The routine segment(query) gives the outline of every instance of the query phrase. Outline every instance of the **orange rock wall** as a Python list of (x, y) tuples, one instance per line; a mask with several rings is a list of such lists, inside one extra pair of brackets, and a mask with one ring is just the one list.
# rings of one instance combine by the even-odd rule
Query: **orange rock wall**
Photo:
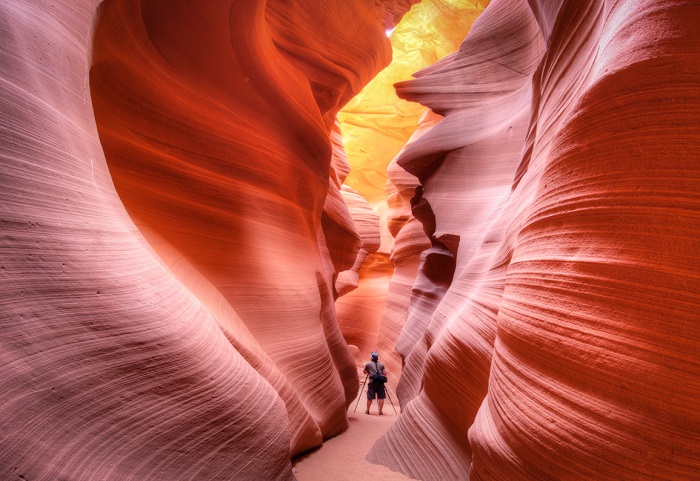
[(46, 2), (18, 1), (0, 5), (1, 104), (0, 145), (0, 300), (4, 308), (0, 324), (0, 478), (41, 480), (74, 479), (224, 480), (293, 479), (290, 457), (347, 428), (346, 407), (358, 390), (355, 364), (336, 322), (334, 282), (338, 272), (352, 267), (364, 241), (341, 194), (340, 183), (348, 168), (332, 151), (333, 123), (337, 110), (389, 61), (390, 49), (384, 32), (409, 2), (338, 2), (230, 1), (87, 0)]
[(443, 256), (453, 256), (454, 278), (431, 277), (425, 257), (417, 273), (407, 320), (398, 345), (406, 361), (400, 394), (405, 408), (399, 421), (374, 447), (368, 458), (423, 480), (565, 479), (625, 480), (648, 479), (681, 480), (700, 478), (699, 406), (696, 393), (700, 384), (697, 354), (700, 350), (698, 258), (700, 164), (697, 160), (700, 118), (700, 39), (696, 30), (700, 9), (695, 3), (670, 1), (552, 1), (494, 0), (479, 18), (458, 53), (419, 73), (416, 80), (396, 85), (400, 96), (421, 102), (446, 117), (405, 149), (396, 162), (421, 180), (423, 193), (412, 209), (435, 245), (443, 239)]
[[(402, 361), (395, 347), (406, 318), (406, 307), (423, 247), (418, 243), (406, 244), (407, 240), (423, 235), (419, 222), (410, 222), (416, 229), (410, 235), (405, 232), (394, 242), (395, 233), (388, 226), (408, 222), (392, 203), (393, 189), (388, 168), (395, 157), (413, 134), (426, 109), (419, 104), (398, 98), (393, 85), (397, 82), (409, 79), (413, 73), (456, 51), (472, 23), (488, 2), (465, 0), (424, 0), (412, 7), (390, 34), (393, 55), (391, 63), (339, 112), (338, 117), (351, 170), (344, 182), (368, 201), (381, 220), (381, 244), (375, 253), (368, 256), (366, 264), (361, 268), (358, 290), (339, 299), (336, 305), (343, 335), (349, 343), (359, 348), (358, 366), (363, 366), (372, 351), (377, 349), (390, 374), (390, 389), (394, 389), (402, 371)], [(410, 197), (414, 194), (412, 188), (403, 201), (408, 207), (406, 215), (410, 216)]]
[[(347, 428), (345, 410), (358, 388), (354, 359), (339, 329), (334, 304), (338, 289), (376, 304), (376, 291), (353, 282), (387, 270), (385, 263), (363, 275), (357, 255), (374, 256), (376, 212), (342, 184), (349, 173), (333, 126), (336, 113), (389, 59), (384, 29), (393, 26), (413, 1), (302, 1), (23, 0), (0, 3), (0, 303), (0, 479), (292, 480), (290, 457)], [(399, 391), (405, 410), (396, 425), (371, 451), (369, 458), (422, 479), (649, 479), (700, 479), (698, 283), (700, 72), (699, 6), (678, 0), (494, 0), (458, 52), (397, 87), (402, 98), (421, 101), (445, 118), (428, 117), (389, 171), (391, 197), (385, 215), (396, 238), (392, 283), (379, 283), (388, 290), (384, 326), (407, 362)], [(409, 191), (422, 184), (409, 214)]]

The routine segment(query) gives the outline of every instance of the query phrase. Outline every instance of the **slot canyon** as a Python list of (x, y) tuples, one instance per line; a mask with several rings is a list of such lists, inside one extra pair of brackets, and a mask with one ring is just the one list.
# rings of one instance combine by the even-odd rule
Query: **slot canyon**
[[(684, 0), (0, 0), (0, 481), (262, 481), (302, 479), (303, 462), (329, 445), (375, 422), (384, 425), (361, 457), (372, 469), (422, 481), (700, 480), (700, 1)], [(375, 349), (386, 366), (396, 414), (364, 416), (365, 363)], [(349, 480), (362, 478), (350, 465)]]

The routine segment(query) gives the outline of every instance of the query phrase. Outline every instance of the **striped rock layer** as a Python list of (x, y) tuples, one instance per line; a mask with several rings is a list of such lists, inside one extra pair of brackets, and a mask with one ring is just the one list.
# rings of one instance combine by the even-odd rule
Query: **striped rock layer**
[(36, 480), (293, 480), (290, 456), (312, 448), (347, 428), (346, 407), (359, 390), (354, 360), (341, 334), (334, 310), (336, 274), (352, 267), (364, 242), (339, 189), (349, 167), (332, 152), (333, 123), (338, 109), (390, 60), (390, 48), (384, 32), (410, 7), (411, 0), (269, 1), (111, 0), (1, 1), (0, 7), (0, 307), (0, 478)]
[(673, 0), (574, 1), (493, 0), (475, 24), (458, 52), (396, 87), (400, 97), (420, 102), (445, 117), (404, 149), (396, 163), (420, 181), (410, 217), (421, 221), (431, 247), (422, 254), (406, 309), (406, 323), (396, 344), (406, 363), (399, 391), (404, 409), (401, 417), (367, 457), (422, 480), (700, 480), (700, 281), (700, 195), (700, 68), (699, 3)]
[[(336, 113), (390, 58), (384, 30), (394, 25), (414, 0), (250, 1), (134, 0), (23, 0), (0, 3), (0, 304), (0, 478), (36, 480), (293, 480), (289, 459), (347, 428), (345, 409), (358, 390), (355, 363), (336, 321), (334, 297), (351, 290), (362, 269), (355, 261), (376, 251), (375, 216), (353, 191), (340, 187), (349, 170), (337, 147)], [(405, 362), (399, 393), (404, 410), (397, 424), (371, 451), (368, 458), (424, 480), (564, 479), (569, 480), (700, 479), (699, 251), (700, 119), (700, 6), (689, 0), (493, 0), (458, 52), (397, 87), (401, 97), (423, 103), (445, 119), (430, 116), (390, 169), (389, 229), (395, 233), (394, 270), (383, 320)]]

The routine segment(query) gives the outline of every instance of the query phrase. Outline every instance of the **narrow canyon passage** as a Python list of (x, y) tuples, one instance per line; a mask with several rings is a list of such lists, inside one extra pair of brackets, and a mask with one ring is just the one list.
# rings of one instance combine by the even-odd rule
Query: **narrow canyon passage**
[[(700, 481), (700, 11), (700, 1), (675, 0), (0, 0), (0, 481), (338, 481), (365, 478), (432, 481)], [(375, 349), (386, 366), (397, 415), (387, 401), (384, 416), (364, 415), (364, 397), (354, 414), (364, 364)]]
[(364, 458), (374, 444), (390, 427), (396, 420), (399, 414), (395, 413), (388, 401), (385, 407), (384, 415), (378, 416), (375, 402), (370, 416), (364, 414), (365, 401), (363, 397), (355, 413), (353, 404), (349, 410), (349, 426), (348, 430), (327, 441), (318, 449), (293, 459), (294, 472), (298, 481), (319, 481), (323, 480), (344, 481), (351, 481), (371, 479), (380, 479), (386, 481), (405, 481), (414, 479), (400, 473), (392, 471), (384, 466), (371, 463)]

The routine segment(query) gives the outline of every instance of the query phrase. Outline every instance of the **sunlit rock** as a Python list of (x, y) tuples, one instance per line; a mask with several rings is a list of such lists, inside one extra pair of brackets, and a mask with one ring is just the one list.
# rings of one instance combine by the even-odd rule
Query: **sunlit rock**
[(393, 187), (385, 190), (389, 177), (387, 173), (390, 163), (413, 134), (426, 109), (418, 104), (399, 99), (392, 84), (410, 78), (411, 74), (454, 52), (458, 47), (472, 23), (488, 2), (477, 2), (458, 0), (425, 0), (413, 6), (397, 27), (390, 32), (393, 54), (392, 63), (384, 70), (357, 96), (342, 109), (338, 116), (349, 161), (352, 169), (345, 182), (369, 202), (376, 213), (386, 220), (382, 225), (382, 243), (377, 253), (369, 260), (379, 270), (373, 273), (368, 263), (362, 270), (368, 282), (354, 296), (358, 300), (342, 299), (338, 304), (338, 313), (345, 337), (350, 343), (359, 342), (363, 346), (363, 363), (371, 350), (378, 349), (382, 352), (382, 360), (393, 374), (399, 375), (403, 362), (394, 348), (405, 321), (409, 295), (425, 239), (420, 226), (416, 224), (413, 234), (403, 233), (396, 249), (393, 237), (397, 235), (399, 224), (408, 220), (395, 217), (396, 201), (404, 203), (410, 216), (410, 202), (415, 186), (406, 188), (398, 198), (392, 192)]
[[(503, 239), (504, 224), (510, 219), (499, 215), (508, 196), (528, 127), (531, 99), (531, 76), (538, 64), (543, 46), (537, 25), (525, 3), (510, 5), (494, 2), (477, 21), (459, 51), (419, 74), (419, 79), (396, 86), (400, 95), (411, 98), (438, 92), (425, 103), (447, 117), (407, 146), (397, 160), (398, 164), (415, 175), (422, 183), (412, 201), (412, 210), (430, 240), (430, 248), (423, 253), (411, 294), (406, 323), (396, 345), (406, 364), (398, 395), (406, 409), (397, 423), (370, 454), (370, 458), (422, 479), (463, 479), (468, 476), (471, 457), (467, 432), (486, 393), (496, 325), (497, 302), (505, 274), (503, 261), (495, 267), (497, 246)], [(417, 463), (413, 460), (430, 456), (432, 461)]]
[[(398, 345), (405, 358), (406, 406), (400, 419), (370, 453), (368, 458), (423, 480), (564, 479), (692, 479), (698, 477), (698, 371), (695, 361), (700, 344), (697, 317), (700, 295), (697, 288), (699, 207), (697, 194), (700, 96), (698, 35), (694, 26), (700, 19), (700, 8), (677, 2), (537, 2), (494, 0), (475, 24), (458, 53), (419, 73), (416, 80), (396, 85), (401, 97), (420, 101), (446, 118), (403, 151), (397, 162), (422, 181), (422, 197), (414, 199), (413, 211), (434, 237), (457, 235), (454, 276), (432, 314), (412, 299), (407, 319), (417, 312), (417, 322), (407, 322)], [(440, 294), (443, 285), (418, 271), (416, 282)]]
[(376, 9), (363, 1), (312, 2), (107, 0), (106, 1), (5, 2), (0, 8), (2, 70), (0, 164), (4, 187), (0, 192), (0, 292), (4, 307), (0, 327), (0, 402), (1, 409), (0, 478), (42, 480), (75, 479), (214, 480), (293, 479), (290, 458), (347, 428), (346, 408), (358, 390), (355, 363), (335, 319), (333, 282), (337, 271), (351, 267), (362, 242), (339, 192), (344, 169), (333, 157), (330, 138), (337, 110), (389, 61), (390, 51), (385, 31), (401, 14), (402, 2), (378, 2)]
[[(426, 0), (404, 16), (414, 0), (249, 1), (137, 0), (19, 0), (0, 4), (0, 302), (0, 480), (294, 480), (290, 457), (316, 447), (348, 426), (346, 408), (358, 392), (357, 367), (372, 349), (379, 349), (403, 408), (398, 422), (369, 454), (369, 459), (424, 480), (505, 479), (698, 480), (699, 242), (700, 9), (692, 2), (669, 0), (494, 0), (454, 54), (484, 2)], [(357, 100), (351, 98), (390, 60), (388, 30), (398, 62)], [(386, 107), (396, 81), (401, 98), (422, 103)], [(343, 149), (335, 117), (350, 102), (340, 117), (348, 153)]]
[(489, 2), (466, 0), (424, 0), (412, 7), (390, 36), (393, 53), (392, 63), (375, 77), (365, 88), (342, 109), (338, 117), (343, 133), (344, 141), (352, 169), (347, 181), (348, 185), (356, 190), (373, 205), (386, 199), (384, 188), (387, 179), (387, 167), (416, 129), (418, 121), (425, 109), (416, 103), (408, 102), (397, 97), (392, 84), (409, 79), (414, 72), (432, 64), (457, 50), (473, 22)]

